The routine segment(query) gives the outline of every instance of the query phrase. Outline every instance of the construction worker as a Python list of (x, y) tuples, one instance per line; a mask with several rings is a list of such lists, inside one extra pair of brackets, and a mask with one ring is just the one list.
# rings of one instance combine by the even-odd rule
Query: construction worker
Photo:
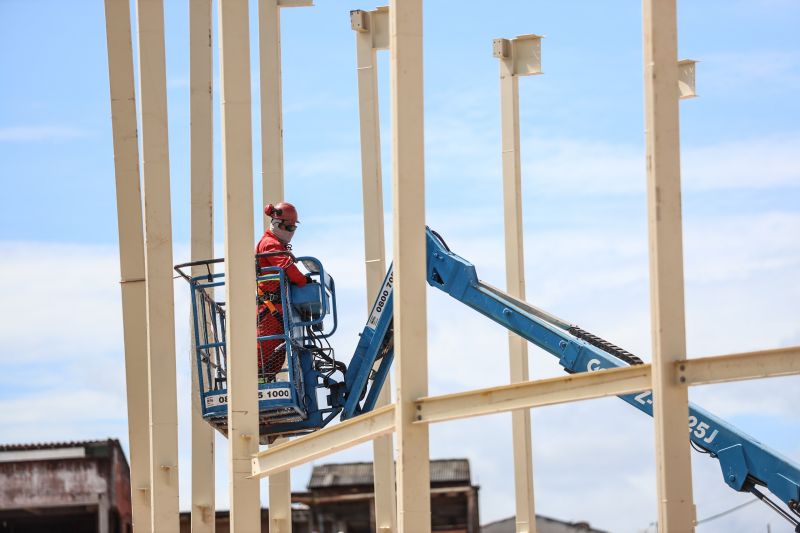
[[(275, 205), (269, 204), (264, 208), (265, 215), (271, 218), (270, 224), (256, 247), (257, 261), (261, 275), (268, 275), (268, 272), (261, 272), (262, 267), (280, 267), (285, 273), (286, 277), (290, 283), (303, 287), (308, 281), (306, 275), (302, 274), (293, 261), (290, 242), (297, 228), (298, 218), (296, 209), (291, 203), (281, 202)], [(278, 276), (274, 275), (274, 280), (258, 282), (258, 336), (279, 335), (284, 334), (282, 301)], [(259, 382), (272, 382), (283, 366), (286, 355), (285, 342), (281, 339), (258, 341)]]

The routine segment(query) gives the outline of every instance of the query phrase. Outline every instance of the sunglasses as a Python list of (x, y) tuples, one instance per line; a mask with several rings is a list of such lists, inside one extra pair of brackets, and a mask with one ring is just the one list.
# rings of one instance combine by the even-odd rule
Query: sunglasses
[(293, 232), (297, 229), (297, 225), (290, 224), (278, 223), (279, 227), (286, 230), (286, 231)]

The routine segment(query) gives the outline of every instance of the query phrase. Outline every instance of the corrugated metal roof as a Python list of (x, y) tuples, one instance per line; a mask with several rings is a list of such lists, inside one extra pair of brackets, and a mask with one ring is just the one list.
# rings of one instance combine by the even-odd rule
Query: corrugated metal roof
[(122, 448), (118, 440), (109, 438), (110, 439), (99, 440), (73, 441), (46, 443), (12, 444), (0, 444), (0, 451), (16, 451), (39, 450), (81, 447), (91, 447), (101, 445), (112, 445)]
[[(539, 533), (606, 533), (608, 532), (592, 528), (587, 522), (567, 522), (536, 514), (536, 531)], [(487, 524), (481, 526), (481, 533), (516, 533), (516, 521), (514, 516), (506, 519), (497, 521)]]
[(116, 456), (126, 468), (129, 468), (126, 455), (118, 439), (110, 438), (103, 440), (70, 441), (46, 443), (10, 444), (0, 444), (0, 462), (8, 463), (33, 461), (74, 460), (92, 459), (111, 460)]
[[(360, 462), (358, 463), (343, 463), (314, 466), (308, 486), (309, 489), (362, 485), (373, 485), (373, 467), (372, 462)], [(432, 483), (441, 482), (464, 482), (469, 483), (471, 479), (469, 461), (465, 459), (447, 459), (430, 461), (430, 475)]]

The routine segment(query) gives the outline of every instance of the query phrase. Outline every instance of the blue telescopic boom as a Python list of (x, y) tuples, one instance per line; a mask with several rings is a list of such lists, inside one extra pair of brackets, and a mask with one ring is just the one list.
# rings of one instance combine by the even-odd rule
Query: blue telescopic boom
[[(472, 264), (450, 251), (439, 235), (427, 228), (427, 277), (428, 283), (558, 358), (561, 365), (569, 373), (593, 371), (642, 363), (637, 357), (550, 314), (512, 297), (500, 290), (480, 281)], [(724, 482), (735, 490), (752, 492), (789, 521), (800, 533), (800, 523), (789, 511), (800, 517), (800, 467), (773, 450), (707, 411), (690, 403), (688, 421), (688, 436), (697, 448), (720, 461)], [(390, 267), (349, 366), (341, 399), (343, 405), (342, 420), (372, 410), (393, 359), (392, 326), (392, 271)], [(652, 390), (618, 397), (652, 417)], [(755, 486), (764, 486), (790, 508), (786, 511), (764, 497)]]

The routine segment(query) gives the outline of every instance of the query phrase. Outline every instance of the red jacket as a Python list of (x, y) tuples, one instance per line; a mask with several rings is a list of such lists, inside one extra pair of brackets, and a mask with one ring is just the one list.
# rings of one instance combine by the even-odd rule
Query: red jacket
[[(292, 261), (291, 257), (288, 253), (284, 255), (278, 255), (258, 258), (259, 267), (265, 267), (269, 266), (280, 267), (284, 270), (290, 282), (299, 286), (304, 286), (307, 282), (306, 278)], [(289, 252), (289, 247), (283, 243), (268, 229), (264, 234), (256, 247), (256, 254), (271, 252)], [(258, 284), (264, 292), (273, 292), (279, 290), (279, 283), (276, 281), (265, 281)]]

